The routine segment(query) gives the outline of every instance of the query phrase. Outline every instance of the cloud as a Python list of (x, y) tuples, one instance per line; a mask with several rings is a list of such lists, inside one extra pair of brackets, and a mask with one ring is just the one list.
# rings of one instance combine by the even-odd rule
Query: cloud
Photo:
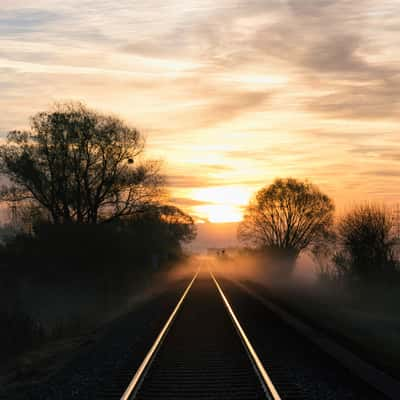
[(399, 170), (387, 169), (379, 169), (377, 170), (370, 170), (364, 171), (363, 170), (362, 175), (367, 176), (369, 176), (384, 177), (382, 178), (389, 177), (389, 178), (396, 177), (396, 178), (400, 177), (400, 168)]
[(237, 91), (233, 90), (212, 99), (208, 104), (196, 107), (192, 111), (192, 117), (197, 121), (197, 127), (206, 127), (231, 120), (240, 115), (248, 111), (251, 111), (258, 106), (264, 103), (269, 98), (270, 94), (262, 92)]
[(198, 200), (193, 199), (189, 198), (179, 197), (175, 197), (170, 199), (171, 203), (175, 204), (179, 206), (188, 207), (198, 206), (207, 205), (209, 204), (209, 202)]
[[(364, 154), (362, 155), (373, 153), (378, 153), (380, 154), (393, 151), (393, 145), (387, 144), (360, 144), (351, 149), (350, 152), (353, 153)], [(400, 146), (395, 146), (399, 147), (400, 150)]]
[(170, 174), (167, 179), (167, 183), (169, 187), (174, 188), (185, 188), (217, 186), (221, 183), (217, 180), (211, 180), (206, 177), (196, 176), (192, 176), (176, 175)]
[[(349, 152), (358, 156), (366, 160), (372, 160), (378, 162), (383, 161), (387, 163), (387, 168), (389, 169), (400, 160), (400, 146), (396, 142), (391, 144), (377, 144), (363, 145), (361, 144), (350, 149)], [(371, 173), (372, 175), (376, 175), (375, 173)]]
[(23, 8), (25, 9), (9, 10), (2, 10), (0, 17), (0, 34), (4, 37), (41, 31), (45, 29), (47, 25), (56, 22), (60, 22), (62, 15), (51, 11), (32, 8)]
[(203, 170), (211, 172), (223, 172), (232, 171), (233, 168), (231, 166), (220, 164), (200, 164), (198, 167)]
[[(377, 35), (376, 31), (369, 32), (369, 15), (377, 5), (367, 1), (352, 2), (340, 1), (289, 2), (288, 9), (281, 9), (277, 22), (260, 26), (253, 37), (250, 43), (253, 48), (264, 53), (268, 59), (279, 60), (286, 63), (288, 68), (292, 68), (310, 90), (308, 95), (301, 98), (305, 111), (322, 114), (327, 117), (335, 118), (362, 119), (396, 117), (399, 110), (399, 68), (383, 61), (379, 62), (381, 47), (371, 45), (369, 34)], [(384, 31), (377, 33), (384, 35)], [(359, 28), (366, 25), (365, 29)]]
[(368, 86), (362, 87), (354, 85), (349, 85), (346, 87), (338, 87), (335, 93), (316, 97), (308, 102), (307, 109), (313, 112), (317, 112), (331, 118), (350, 119), (363, 119), (372, 120), (390, 118), (398, 119), (400, 108), (400, 101), (399, 99), (400, 91), (399, 87), (400, 81), (392, 80), (393, 81), (386, 80), (378, 83), (369, 83)]
[[(285, 175), (308, 176), (329, 188), (353, 197), (373, 192), (373, 186), (386, 175), (385, 183), (398, 178), (393, 174), (379, 175), (376, 171), (394, 171), (400, 152), (397, 146), (400, 103), (400, 59), (397, 52), (400, 21), (398, 1), (394, 0), (371, 1), (323, 0), (302, 1), (296, 0), (229, 0), (211, 1), (150, 0), (132, 5), (132, 1), (90, 0), (3, 0), (0, 21), (0, 132), (27, 125), (29, 116), (45, 108), (55, 100), (79, 99), (100, 110), (117, 113), (149, 134), (150, 149), (165, 158), (171, 166), (170, 186), (181, 192), (192, 188), (237, 183), (256, 187), (268, 183), (272, 177)], [(181, 167), (187, 160), (193, 167), (189, 173)]]
[(203, 176), (199, 175), (195, 176), (190, 176), (169, 174), (167, 178), (167, 183), (168, 187), (177, 189), (200, 188), (212, 187), (225, 186), (235, 185), (242, 186), (258, 186), (265, 183), (266, 179), (262, 177), (234, 178), (236, 177), (228, 178), (216, 178), (208, 176)]
[[(197, 104), (190, 109), (194, 116), (192, 125), (185, 117), (187, 110), (175, 114), (183, 123), (183, 128), (209, 127), (234, 118), (250, 111), (263, 109), (266, 101), (270, 104), (276, 96), (297, 96), (297, 102), (304, 112), (316, 113), (332, 118), (362, 119), (396, 117), (398, 110), (398, 89), (397, 68), (370, 60), (375, 53), (368, 37), (368, 29), (356, 29), (360, 25), (367, 26), (372, 3), (368, 1), (349, 2), (344, 0), (303, 2), (295, 1), (240, 1), (233, 3), (223, 0), (217, 5), (211, 1), (187, 3), (151, 1), (132, 9), (130, 2), (122, 1), (116, 6), (104, 0), (94, 6), (88, 1), (82, 2), (77, 9), (74, 1), (57, 8), (57, 13), (49, 11), (50, 2), (42, 1), (40, 9), (9, 9), (1, 20), (15, 27), (23, 26), (43, 29), (28, 39), (34, 41), (74, 45), (68, 52), (91, 49), (90, 57), (81, 53), (75, 61), (73, 55), (47, 53), (48, 71), (60, 69), (60, 62), (71, 60), (80, 65), (71, 66), (70, 73), (84, 74), (88, 72), (106, 74), (108, 68), (122, 74), (132, 68), (145, 79), (147, 71), (154, 69), (153, 90), (168, 94), (174, 90), (186, 97), (197, 99)], [(295, 86), (290, 85), (277, 89), (253, 86), (251, 90), (221, 80), (221, 74), (240, 72), (241, 76), (248, 69), (257, 69), (267, 74), (281, 67), (291, 76), (310, 89), (307, 95), (296, 93)], [(158, 71), (181, 62), (180, 72), (175, 79), (164, 80)], [(108, 54), (125, 66), (116, 70), (109, 57), (99, 58), (97, 54)], [(18, 56), (14, 51), (14, 58), (32, 61), (34, 57), (30, 51)], [(168, 21), (160, 17), (159, 7), (170, 15)], [(94, 69), (86, 63), (92, 59), (99, 62)], [(129, 56), (138, 57), (133, 66)], [(40, 57), (40, 51), (35, 51), (36, 57)], [(110, 75), (109, 80), (118, 79)], [(319, 91), (314, 90), (317, 82)], [(60, 17), (66, 23), (59, 23)]]
[(393, 133), (389, 132), (377, 131), (356, 131), (348, 129), (341, 131), (329, 131), (320, 129), (316, 130), (304, 130), (304, 135), (323, 140), (331, 140), (336, 142), (340, 141), (345, 143), (352, 142), (355, 140), (361, 139), (362, 140), (367, 138), (369, 139), (377, 137), (382, 138), (389, 136)]

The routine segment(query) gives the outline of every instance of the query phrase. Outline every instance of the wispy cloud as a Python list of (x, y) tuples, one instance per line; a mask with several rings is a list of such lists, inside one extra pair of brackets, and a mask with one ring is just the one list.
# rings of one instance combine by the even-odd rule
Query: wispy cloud
[(58, 14), (52, 11), (29, 8), (22, 8), (24, 9), (7, 10), (3, 10), (0, 16), (0, 35), (5, 37), (10, 36), (24, 35), (40, 31), (47, 26), (55, 22), (62, 22), (62, 14)]
[[(238, 183), (255, 189), (280, 175), (307, 176), (344, 199), (373, 195), (381, 190), (379, 179), (385, 180), (390, 199), (396, 196), (399, 178), (394, 172), (400, 157), (398, 126), (400, 113), (400, 57), (397, 50), (400, 21), (400, 3), (396, 0), (311, 0), (237, 0), (191, 0), (150, 0), (143, 2), (100, 0), (2, 0), (0, 19), (0, 133), (27, 125), (29, 116), (59, 99), (82, 99), (94, 107), (117, 113), (147, 133), (150, 153), (166, 159), (172, 188), (181, 194), (191, 188)], [(183, 166), (190, 165), (190, 175)]]

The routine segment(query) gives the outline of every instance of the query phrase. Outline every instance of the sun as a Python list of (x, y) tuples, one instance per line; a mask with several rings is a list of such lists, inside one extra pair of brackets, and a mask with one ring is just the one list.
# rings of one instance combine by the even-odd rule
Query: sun
[(213, 223), (236, 222), (241, 221), (243, 217), (243, 208), (248, 202), (251, 195), (251, 191), (250, 188), (239, 186), (223, 186), (219, 187), (212, 187), (196, 189), (192, 192), (190, 197), (195, 200), (207, 203), (193, 207), (193, 212), (201, 218)]
[(241, 221), (242, 217), (242, 213), (240, 208), (238, 207), (226, 205), (205, 205), (203, 206), (197, 206), (196, 210), (198, 214), (210, 222), (215, 223), (236, 222)]

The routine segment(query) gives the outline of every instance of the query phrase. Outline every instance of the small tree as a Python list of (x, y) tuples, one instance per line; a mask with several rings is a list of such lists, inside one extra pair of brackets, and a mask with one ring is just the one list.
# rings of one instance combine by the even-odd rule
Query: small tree
[(324, 235), (328, 234), (333, 222), (334, 205), (328, 196), (320, 192), (318, 188), (310, 183), (290, 178), (286, 179), (276, 179), (273, 184), (260, 190), (248, 206), (243, 219), (238, 228), (238, 237), (240, 241), (252, 247), (265, 250), (272, 254), (279, 263), (286, 266), (287, 271), (291, 271), (300, 252), (320, 242)]
[(379, 280), (383, 279), (395, 271), (396, 265), (394, 250), (395, 243), (392, 237), (393, 220), (385, 208), (377, 205), (362, 205), (356, 207), (344, 216), (340, 222), (338, 228), (338, 234), (340, 250), (336, 254), (334, 259), (336, 266), (344, 275), (365, 281)]
[(52, 110), (37, 114), (31, 119), (31, 131), (14, 131), (9, 133), (7, 144), (0, 146), (0, 171), (9, 178), (13, 185), (3, 190), (3, 199), (9, 199), (12, 194), (12, 200), (20, 202), (28, 201), (39, 206), (46, 212), (51, 223), (91, 223), (106, 222), (132, 215), (157, 201), (162, 192), (163, 177), (159, 173), (159, 166), (153, 162), (137, 162), (137, 158), (144, 150), (144, 141), (139, 132), (116, 117), (104, 115), (89, 109), (81, 103), (68, 103), (55, 106)]

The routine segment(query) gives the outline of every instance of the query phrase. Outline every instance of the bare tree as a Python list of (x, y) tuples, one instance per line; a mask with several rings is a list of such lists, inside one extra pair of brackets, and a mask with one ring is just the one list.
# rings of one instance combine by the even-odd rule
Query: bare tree
[(393, 234), (393, 221), (389, 212), (385, 208), (378, 205), (370, 204), (357, 206), (343, 217), (340, 222), (338, 228), (338, 234), (340, 250), (336, 254), (334, 260), (339, 272), (349, 277), (367, 281), (383, 279), (396, 270), (396, 263), (394, 251), (395, 241)]
[(160, 175), (158, 162), (138, 162), (138, 158), (144, 149), (144, 141), (139, 132), (116, 117), (101, 114), (89, 109), (81, 103), (66, 103), (57, 105), (49, 111), (38, 113), (31, 120), (31, 130), (9, 132), (7, 144), (0, 146), (0, 162), (1, 172), (9, 178), (13, 185), (3, 189), (3, 199), (7, 200), (10, 194), (20, 202), (28, 201), (38, 205), (47, 212), (52, 223), (94, 223), (105, 222), (132, 215), (155, 203), (163, 191), (164, 178)]
[(290, 270), (292, 267), (300, 252), (319, 243), (323, 237), (327, 235), (333, 223), (334, 204), (329, 197), (319, 191), (317, 187), (308, 182), (304, 182), (291, 178), (286, 179), (276, 179), (273, 184), (260, 190), (248, 205), (243, 220), (238, 227), (238, 237), (241, 242), (252, 247), (266, 250), (271, 254), (283, 260)]

